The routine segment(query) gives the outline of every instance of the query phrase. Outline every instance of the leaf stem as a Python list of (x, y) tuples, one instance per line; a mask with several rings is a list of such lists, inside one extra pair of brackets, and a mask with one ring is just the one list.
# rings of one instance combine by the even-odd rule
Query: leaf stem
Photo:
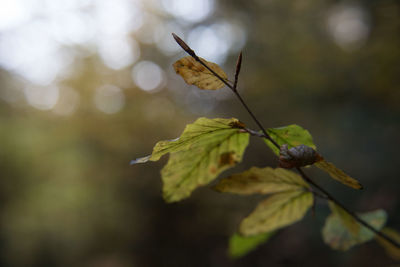
[[(260, 133), (246, 128), (245, 130), (251, 134), (268, 139), (272, 143), (280, 150), (280, 147), (275, 140), (272, 139), (263, 126), (245, 102), (237, 90), (237, 84), (242, 58), (242, 53), (240, 53), (236, 67), (235, 80), (234, 85), (231, 85), (224, 79), (204, 63), (186, 43), (179, 37), (176, 34), (172, 33), (175, 40), (181, 47), (184, 50), (198, 62), (201, 64), (229, 88), (230, 88), (237, 97), (246, 110), (258, 126), (262, 132), (262, 135)], [(376, 229), (356, 215), (356, 214), (347, 208), (342, 204), (326, 190), (321, 186), (316, 183), (310, 178), (305, 174), (301, 168), (297, 167), (296, 170), (299, 172), (303, 179), (321, 192), (325, 195), (325, 198), (331, 201), (340, 207), (344, 210), (358, 222), (373, 232), (378, 236), (384, 239), (396, 247), (400, 249), (400, 244), (384, 233)]]

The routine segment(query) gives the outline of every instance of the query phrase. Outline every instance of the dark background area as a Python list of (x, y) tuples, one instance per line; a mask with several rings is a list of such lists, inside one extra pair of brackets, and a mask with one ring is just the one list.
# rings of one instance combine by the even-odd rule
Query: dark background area
[[(171, 64), (184, 55), (169, 34), (175, 31), (203, 57), (221, 65), (232, 80), (237, 54), (242, 50), (244, 55), (239, 85), (241, 93), (265, 127), (277, 127), (296, 123), (309, 130), (321, 154), (361, 182), (366, 189), (358, 191), (343, 186), (315, 168), (306, 169), (307, 173), (345, 203), (352, 210), (362, 212), (382, 208), (389, 214), (387, 225), (400, 231), (399, 180), (400, 82), (400, 4), (396, 1), (322, 1), (308, 0), (286, 1), (271, 0), (237, 1), (198, 0), (38, 1), (4, 1), (0, 18), (0, 266), (305, 266), (390, 266), (394, 263), (374, 241), (353, 248), (347, 252), (334, 251), (324, 244), (320, 232), (330, 209), (322, 201), (318, 202), (316, 216), (307, 215), (303, 221), (282, 230), (267, 243), (243, 258), (233, 262), (227, 255), (228, 239), (262, 196), (244, 197), (213, 192), (208, 186), (195, 191), (190, 198), (175, 204), (166, 204), (161, 197), (160, 170), (167, 159), (141, 165), (129, 166), (130, 160), (149, 154), (157, 141), (175, 138), (198, 117), (235, 117), (257, 130), (249, 116), (227, 88), (214, 92), (205, 92), (188, 85), (174, 73)], [(253, 138), (242, 163), (221, 175), (242, 171), (252, 166), (277, 166), (277, 159), (260, 140)]]

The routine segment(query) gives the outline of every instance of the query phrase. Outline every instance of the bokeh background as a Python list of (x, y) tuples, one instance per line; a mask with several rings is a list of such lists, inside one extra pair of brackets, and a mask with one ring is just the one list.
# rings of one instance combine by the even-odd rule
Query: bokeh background
[[(283, 230), (266, 244), (242, 259), (234, 261), (227, 257), (228, 238), (261, 198), (219, 194), (207, 187), (196, 190), (191, 198), (175, 204), (165, 204), (161, 197), (161, 182), (159, 172), (167, 157), (156, 163), (129, 166), (130, 160), (150, 153), (156, 141), (178, 137), (185, 125), (200, 116), (215, 117), (236, 117), (255, 129), (255, 125), (227, 88), (208, 93), (187, 85), (174, 73), (171, 64), (184, 55), (171, 37), (171, 32), (178, 34), (201, 56), (222, 66), (232, 78), (238, 52), (243, 50), (244, 56), (239, 85), (242, 95), (266, 127), (276, 127), (296, 123), (309, 130), (322, 155), (364, 183), (365, 189), (361, 193), (329, 180), (326, 174), (312, 168), (307, 171), (315, 180), (324, 185), (353, 210), (366, 211), (382, 208), (389, 213), (388, 226), (400, 229), (399, 183), (400, 77), (400, 3), (396, 1), (257, 0), (0, 0), (0, 266), (11, 266), (307, 266), (387, 266), (394, 263), (374, 241), (344, 253), (333, 251), (323, 243), (320, 232), (329, 210), (323, 202), (318, 203), (316, 215)], [(253, 139), (242, 164), (222, 176), (254, 166), (277, 166), (277, 160), (260, 140)]]

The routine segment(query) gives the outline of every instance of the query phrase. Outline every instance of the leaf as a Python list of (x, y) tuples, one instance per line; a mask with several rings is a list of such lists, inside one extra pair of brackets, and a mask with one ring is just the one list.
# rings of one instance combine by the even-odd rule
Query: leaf
[(346, 185), (355, 189), (363, 189), (363, 186), (355, 179), (349, 176), (341, 170), (339, 169), (333, 164), (324, 160), (323, 160), (316, 162), (314, 165), (326, 172), (328, 172), (331, 177), (345, 185)]
[(245, 237), (237, 233), (234, 234), (229, 240), (229, 256), (232, 258), (236, 259), (241, 257), (247, 254), (251, 251), (258, 247), (260, 245), (266, 242), (272, 237), (275, 232), (267, 232), (269, 233), (264, 233), (252, 236)]
[(243, 153), (249, 142), (249, 134), (240, 129), (245, 126), (236, 119), (214, 119), (200, 118), (192, 124), (188, 125), (180, 138), (175, 141), (164, 141), (157, 143), (149, 160), (157, 160), (164, 154), (171, 153), (169, 160), (161, 172), (163, 183), (163, 193), (164, 199), (168, 202), (173, 202), (178, 201), (189, 196), (193, 190), (200, 186), (207, 184), (217, 177), (222, 171), (232, 167), (241, 161)]
[[(380, 245), (384, 248), (389, 257), (393, 258), (395, 260), (400, 260), (400, 249), (379, 236), (375, 236), (375, 237)], [(385, 234), (390, 237), (395, 241), (400, 244), (400, 233), (395, 230), (391, 228), (386, 227), (381, 231)]]
[[(322, 231), (323, 238), (325, 243), (329, 245), (332, 249), (345, 251), (358, 244), (366, 242), (374, 238), (375, 235), (372, 231), (365, 227), (360, 225), (360, 228), (357, 234), (353, 234), (351, 230), (343, 223), (343, 219), (334, 211), (326, 220), (325, 224)], [(383, 210), (377, 210), (375, 211), (359, 214), (359, 217), (378, 230), (382, 228), (386, 222), (387, 216), (386, 212)]]
[[(316, 151), (316, 147), (313, 142), (311, 134), (306, 130), (299, 126), (294, 124), (288, 126), (276, 128), (271, 128), (267, 129), (267, 132), (273, 140), (277, 142), (279, 146), (287, 144), (289, 149), (303, 144), (312, 148)], [(275, 154), (279, 156), (280, 150), (273, 145), (268, 139), (264, 139), (265, 143), (273, 150)]]
[(339, 206), (332, 202), (333, 201), (328, 201), (331, 211), (339, 217), (342, 223), (353, 235), (357, 235), (359, 233), (360, 227), (359, 223), (348, 213)]
[(243, 220), (240, 226), (240, 233), (245, 236), (249, 236), (276, 230), (296, 222), (303, 218), (307, 211), (312, 206), (313, 200), (313, 196), (311, 192), (301, 190), (297, 191), (294, 191), (278, 193), (261, 202), (249, 216)]
[(309, 188), (309, 185), (297, 174), (291, 171), (280, 168), (274, 169), (270, 167), (261, 168), (253, 167), (248, 170), (239, 174), (235, 174), (227, 178), (221, 180), (215, 187), (216, 190), (220, 192), (226, 192), (244, 195), (255, 194), (267, 194), (285, 191), (292, 191), (304, 188)]
[(198, 119), (193, 123), (186, 126), (180, 137), (172, 140), (161, 141), (156, 144), (151, 155), (139, 158), (131, 161), (131, 164), (142, 163), (149, 161), (158, 161), (163, 155), (189, 149), (196, 143), (206, 142), (207, 144), (209, 138), (214, 138), (227, 133), (237, 132), (240, 129), (244, 128), (246, 126), (235, 118), (229, 119), (220, 119), (222, 118), (211, 119), (202, 117)]
[[(226, 85), (216, 77), (207, 69), (200, 63), (196, 61), (192, 56), (188, 56), (180, 59), (173, 64), (173, 66), (177, 74), (178, 74), (184, 79), (186, 83), (197, 86), (198, 88), (206, 90), (216, 90), (221, 88)], [(219, 75), (222, 79), (227, 79), (226, 73), (216, 64), (205, 60), (201, 58), (199, 59), (204, 63), (211, 69)]]

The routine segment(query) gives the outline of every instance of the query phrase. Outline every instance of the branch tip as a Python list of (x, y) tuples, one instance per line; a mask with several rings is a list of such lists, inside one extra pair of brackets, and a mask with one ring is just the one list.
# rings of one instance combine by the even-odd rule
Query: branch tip
[(236, 67), (236, 73), (235, 75), (239, 76), (238, 75), (239, 73), (241, 68), (242, 58), (242, 52), (240, 52), (240, 53), (237, 60)]
[(174, 33), (172, 33), (172, 35), (175, 40), (179, 46), (191, 56), (195, 58), (197, 58), (196, 54), (195, 53), (181, 38)]

